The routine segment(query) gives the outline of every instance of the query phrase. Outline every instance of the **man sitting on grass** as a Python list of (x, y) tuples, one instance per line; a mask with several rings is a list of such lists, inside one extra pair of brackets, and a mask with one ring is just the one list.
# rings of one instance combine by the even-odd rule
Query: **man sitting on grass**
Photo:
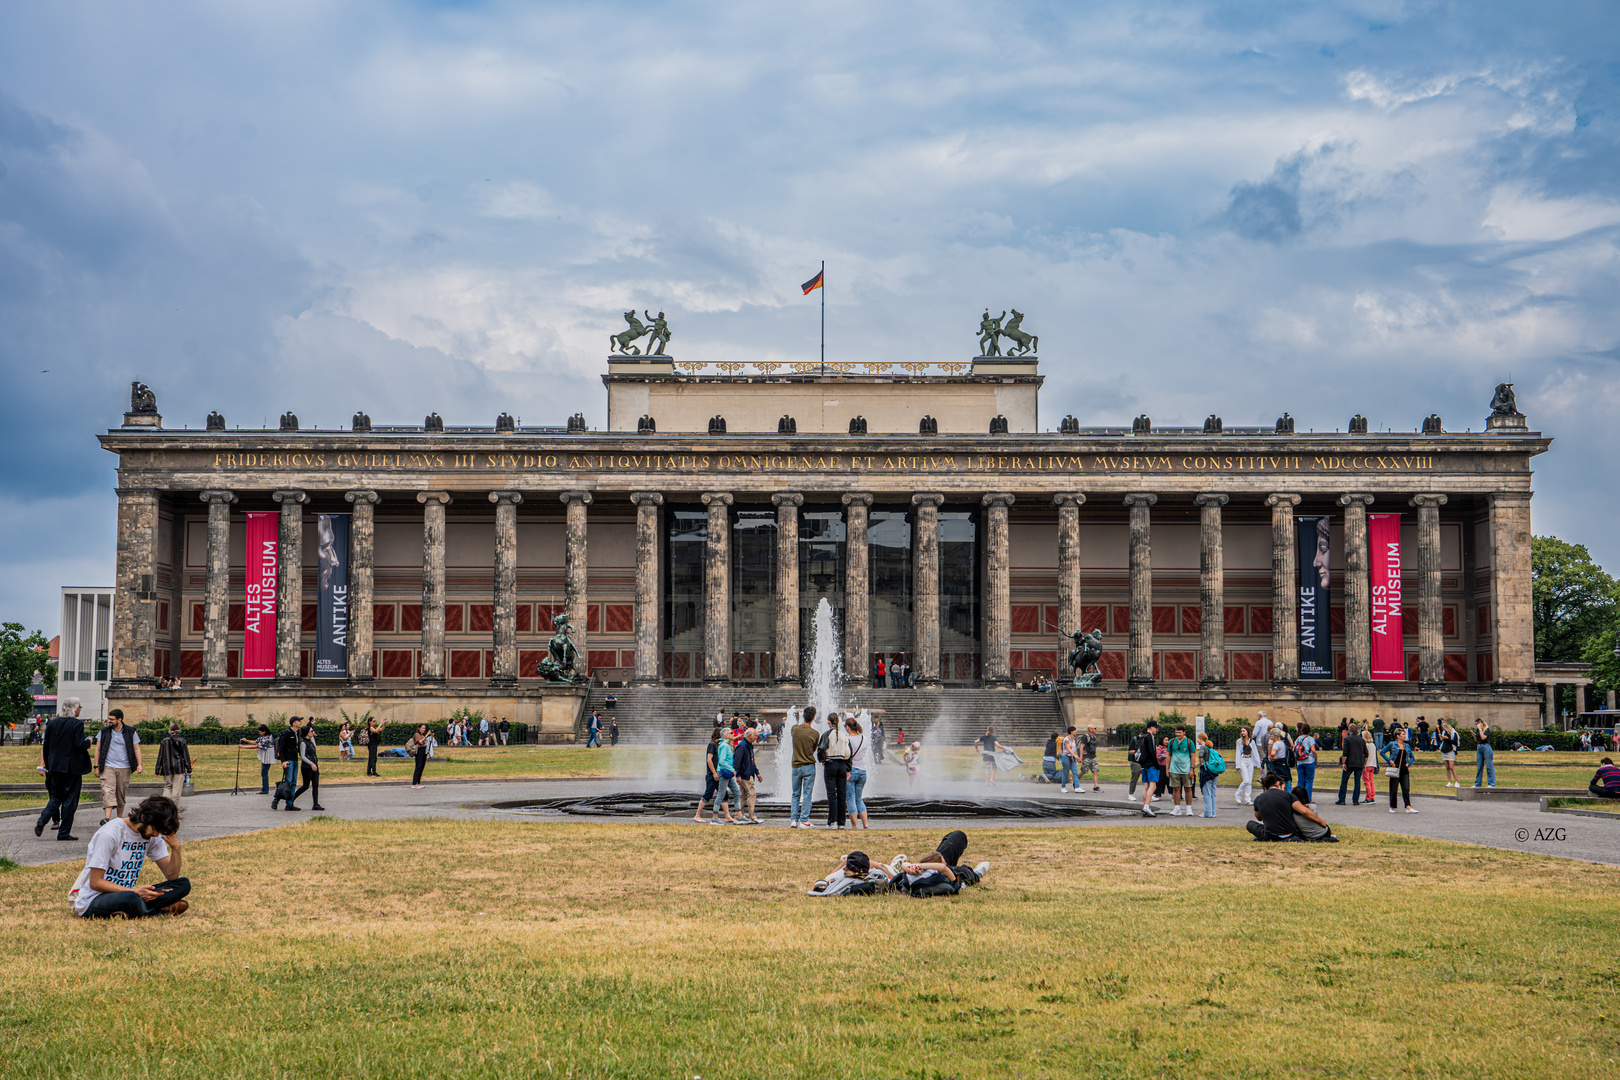
[(935, 850), (916, 862), (910, 862), (904, 854), (898, 855), (888, 864), (873, 867), (864, 851), (851, 852), (828, 877), (816, 882), (809, 891), (809, 895), (823, 896), (844, 895), (869, 895), (892, 888), (907, 892), (914, 897), (954, 895), (963, 887), (981, 882), (990, 868), (987, 860), (970, 869), (957, 865), (966, 848), (967, 838), (964, 832), (955, 830), (945, 836)]
[[(85, 866), (68, 895), (74, 914), (86, 918), (139, 918), (160, 914), (180, 915), (188, 909), (189, 880), (178, 876), (181, 866), (181, 852), (176, 836), (179, 823), (178, 807), (172, 799), (160, 795), (149, 797), (130, 810), (126, 818), (115, 818), (101, 826), (90, 842)], [(156, 885), (138, 886), (137, 881), (149, 853), (166, 878)]]
[(1603, 757), (1589, 786), (1589, 791), (1598, 798), (1609, 799), (1620, 799), (1620, 770), (1609, 757)]
[(1247, 830), (1259, 841), (1291, 841), (1338, 842), (1327, 823), (1284, 786), (1282, 776), (1269, 771), (1263, 778), (1264, 792), (1254, 800), (1254, 812), (1256, 820), (1246, 823)]

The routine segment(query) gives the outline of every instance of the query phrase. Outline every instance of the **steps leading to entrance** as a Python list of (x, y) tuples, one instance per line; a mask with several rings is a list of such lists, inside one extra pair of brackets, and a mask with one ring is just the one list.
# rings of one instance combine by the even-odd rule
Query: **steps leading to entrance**
[[(1063, 723), (1056, 695), (1017, 690), (949, 689), (935, 691), (848, 687), (841, 696), (842, 703), (851, 708), (881, 709), (887, 738), (893, 741), (903, 729), (909, 737), (969, 746), (988, 724), (995, 724), (999, 739), (1007, 745), (1038, 746)], [(784, 709), (805, 704), (806, 692), (799, 689), (646, 687), (616, 689), (617, 705), (612, 711), (605, 708), (606, 689), (592, 689), (586, 708), (600, 710), (605, 725), (609, 718), (617, 718), (621, 743), (642, 744), (702, 743), (712, 728), (715, 712), (757, 714), (760, 709)]]

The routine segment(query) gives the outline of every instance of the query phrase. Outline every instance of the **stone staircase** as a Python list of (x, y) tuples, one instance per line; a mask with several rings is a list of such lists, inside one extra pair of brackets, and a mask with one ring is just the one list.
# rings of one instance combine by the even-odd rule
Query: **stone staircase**
[[(968, 745), (992, 723), (1005, 745), (1040, 747), (1063, 722), (1056, 695), (1017, 690), (953, 689), (915, 690), (848, 687), (841, 696), (841, 703), (851, 708), (881, 709), (887, 740), (894, 741), (900, 731), (933, 744)], [(618, 688), (616, 708), (605, 708), (606, 689), (592, 688), (586, 710), (599, 709), (605, 725), (610, 716), (618, 720), (620, 742), (632, 745), (702, 743), (712, 728), (716, 711), (757, 714), (763, 709), (784, 709), (805, 704), (805, 690), (762, 687), (694, 688), (690, 687)]]

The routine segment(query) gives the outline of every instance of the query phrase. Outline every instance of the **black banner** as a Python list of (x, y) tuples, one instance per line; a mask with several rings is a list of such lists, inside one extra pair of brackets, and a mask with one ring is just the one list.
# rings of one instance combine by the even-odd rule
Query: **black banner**
[(348, 673), (347, 659), (350, 615), (349, 596), (349, 546), (350, 514), (320, 514), (317, 519), (318, 591), (317, 614), (317, 635), (313, 676), (324, 678), (346, 677)]
[(1299, 675), (1301, 679), (1328, 680), (1335, 678), (1330, 632), (1329, 582), (1331, 570), (1329, 532), (1331, 519), (1327, 517), (1296, 517), (1298, 560)]

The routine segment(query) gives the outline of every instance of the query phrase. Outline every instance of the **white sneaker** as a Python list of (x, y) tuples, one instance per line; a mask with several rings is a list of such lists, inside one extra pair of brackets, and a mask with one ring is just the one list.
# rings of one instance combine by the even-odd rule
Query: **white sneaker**
[(1150, 804), (1144, 804), (1141, 809), (1142, 816), (1151, 818), (1158, 816)]
[(1415, 808), (1411, 807), (1407, 807), (1405, 812), (1411, 814), (1415, 814), (1420, 812)]
[(894, 876), (899, 876), (901, 872), (901, 867), (910, 860), (903, 853), (896, 856), (888, 865), (891, 872)]
[(1392, 807), (1389, 811), (1391, 814), (1398, 813), (1397, 809)]
[(974, 869), (976, 875), (982, 880), (987, 875), (990, 865), (988, 861), (981, 861)]
[(1061, 789), (1062, 793), (1068, 793), (1070, 789), (1066, 784)]

